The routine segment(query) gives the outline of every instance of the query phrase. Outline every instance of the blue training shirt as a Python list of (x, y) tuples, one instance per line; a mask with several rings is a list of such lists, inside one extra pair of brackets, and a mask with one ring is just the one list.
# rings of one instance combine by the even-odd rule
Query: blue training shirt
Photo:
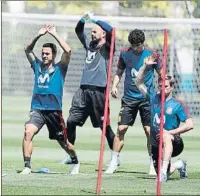
[(159, 70), (161, 66), (159, 56), (156, 51), (147, 47), (144, 47), (144, 49), (141, 53), (137, 54), (135, 54), (131, 48), (126, 48), (121, 51), (118, 63), (118, 68), (121, 69), (125, 69), (124, 91), (124, 95), (123, 98), (126, 99), (131, 100), (145, 98), (144, 96), (139, 90), (136, 85), (136, 78), (139, 70), (143, 65), (145, 57), (146, 58), (155, 53), (158, 55), (157, 64), (153, 65), (145, 72), (144, 79), (144, 83), (147, 88), (151, 90), (155, 89), (154, 88), (154, 69)]
[[(167, 130), (172, 130), (178, 128), (180, 124), (180, 122), (183, 122), (189, 118), (190, 118), (189, 110), (188, 109), (186, 105), (181, 101), (172, 97), (168, 99), (167, 99), (164, 104), (164, 129)], [(159, 145), (158, 144), (156, 140), (156, 136), (159, 132), (160, 128), (160, 122), (161, 106), (160, 108), (161, 102), (161, 97), (160, 93), (156, 94), (154, 93), (148, 95), (150, 100), (151, 110), (151, 144), (155, 146)]]
[(34, 71), (35, 77), (33, 93), (31, 105), (31, 109), (44, 110), (62, 110), (62, 101), (63, 91), (65, 76), (67, 71), (68, 65), (66, 65), (54, 64), (52, 69), (47, 69), (42, 71), (41, 66), (42, 66), (42, 62), (38, 59), (36, 58), (34, 62), (32, 64), (32, 68)]

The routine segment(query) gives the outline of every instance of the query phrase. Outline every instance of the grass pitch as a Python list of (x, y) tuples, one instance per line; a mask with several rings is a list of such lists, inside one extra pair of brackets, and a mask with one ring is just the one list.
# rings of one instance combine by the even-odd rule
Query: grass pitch
[[(24, 129), (24, 123), (28, 118), (30, 98), (21, 98), (3, 97), (2, 104), (2, 173), (6, 175), (2, 179), (2, 195), (94, 195), (95, 193), (97, 178), (97, 173), (101, 134), (100, 129), (93, 129), (89, 120), (87, 122), (84, 127), (77, 129), (77, 134), (76, 147), (81, 165), (80, 174), (75, 176), (71, 176), (66, 173), (70, 170), (70, 165), (61, 165), (57, 163), (65, 156), (64, 152), (55, 141), (48, 140), (48, 133), (45, 126), (38, 135), (36, 135), (33, 141), (32, 170), (38, 170), (42, 167), (46, 167), (59, 174), (41, 174), (35, 173), (28, 175), (21, 175), (17, 173), (17, 170), (23, 169), (23, 159), (21, 150), (21, 146)], [(120, 155), (121, 161), (121, 165), (117, 173), (113, 175), (102, 174), (101, 195), (156, 195), (156, 186), (155, 177), (148, 176), (149, 163), (149, 159), (146, 147), (146, 140), (140, 124), (140, 119), (137, 119), (135, 126), (129, 128), (125, 138), (125, 145)], [(163, 195), (200, 195), (200, 170), (199, 135), (200, 123), (198, 119), (194, 119), (195, 130), (183, 135), (185, 146), (184, 152), (179, 156), (188, 160), (188, 172), (189, 178), (180, 181), (178, 171), (173, 174), (168, 182), (162, 184), (161, 191)], [(117, 117), (120, 106), (120, 101), (111, 100), (111, 125), (115, 131), (117, 127)], [(106, 169), (110, 158), (110, 152), (106, 141), (105, 146), (103, 169)], [(70, 102), (66, 102), (64, 98), (64, 117), (67, 118)], [(62, 172), (65, 174), (60, 174)]]

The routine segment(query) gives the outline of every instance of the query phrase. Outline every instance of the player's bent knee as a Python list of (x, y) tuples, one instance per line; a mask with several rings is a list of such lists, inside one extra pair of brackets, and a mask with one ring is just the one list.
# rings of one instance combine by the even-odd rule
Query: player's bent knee
[(120, 135), (124, 135), (126, 132), (128, 128), (128, 126), (126, 125), (119, 125), (118, 128), (118, 134)]
[(26, 129), (24, 136), (24, 140), (27, 141), (31, 141), (34, 135), (34, 132), (27, 130)]
[(29, 124), (25, 125), (25, 127), (24, 140), (29, 141), (31, 141), (34, 135), (37, 133), (38, 129), (35, 125), (31, 124)]

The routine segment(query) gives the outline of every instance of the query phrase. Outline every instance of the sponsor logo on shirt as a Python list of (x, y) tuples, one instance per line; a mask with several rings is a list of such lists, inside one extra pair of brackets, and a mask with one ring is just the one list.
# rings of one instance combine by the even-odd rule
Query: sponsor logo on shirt
[(41, 74), (40, 75), (38, 78), (38, 87), (41, 88), (48, 88), (49, 86), (49, 84), (50, 78), (48, 73), (43, 74), (45, 75)]
[(87, 52), (86, 61), (87, 64), (93, 63), (91, 62), (95, 59), (97, 52), (93, 52), (89, 50)]

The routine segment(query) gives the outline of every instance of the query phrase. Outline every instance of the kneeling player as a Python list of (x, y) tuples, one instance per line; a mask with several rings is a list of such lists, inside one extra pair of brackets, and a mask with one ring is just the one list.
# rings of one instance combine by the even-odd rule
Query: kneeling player
[[(184, 146), (183, 142), (180, 136), (183, 133), (193, 129), (193, 123), (186, 106), (183, 102), (172, 97), (172, 92), (174, 88), (174, 81), (171, 76), (166, 76), (165, 81), (165, 92), (164, 115), (164, 119), (163, 142), (163, 149), (162, 153), (163, 153), (161, 173), (161, 181), (167, 181), (169, 175), (173, 173), (177, 169), (180, 173), (180, 177), (183, 178), (187, 177), (186, 168), (186, 162), (181, 159), (171, 165), (171, 158), (176, 156), (180, 154), (183, 150)], [(152, 64), (155, 64), (155, 54), (146, 59), (144, 65), (140, 69), (138, 73), (137, 81), (137, 85), (140, 91), (149, 99), (151, 107), (151, 126), (150, 139), (152, 147), (152, 151), (155, 169), (158, 171), (158, 152), (159, 140), (160, 136), (159, 133), (161, 106), (161, 93), (160, 93), (162, 85), (162, 80), (163, 79), (159, 78), (159, 87), (160, 91), (158, 93), (150, 92), (148, 90), (144, 83), (144, 80), (143, 80), (145, 72), (149, 69)], [(179, 126), (181, 121), (184, 125)]]

